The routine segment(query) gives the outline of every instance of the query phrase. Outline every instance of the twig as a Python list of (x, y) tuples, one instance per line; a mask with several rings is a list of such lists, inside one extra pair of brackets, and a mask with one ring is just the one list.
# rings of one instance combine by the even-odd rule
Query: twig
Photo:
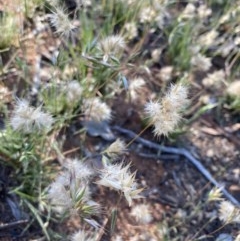
[(73, 153), (78, 150), (80, 149), (80, 147), (76, 147), (76, 148), (71, 149), (62, 153), (61, 153), (59, 150), (57, 154), (59, 155), (57, 155), (51, 156), (43, 160), (45, 161), (43, 161), (44, 163), (52, 160), (53, 160), (57, 158), (58, 158), (62, 157), (60, 158), (64, 159), (66, 155)]
[(193, 156), (188, 150), (184, 148), (166, 147), (147, 140), (143, 138), (139, 137), (135, 137), (138, 135), (131, 131), (118, 126), (113, 126), (112, 129), (126, 135), (131, 138), (136, 138), (135, 140), (137, 142), (149, 148), (159, 150), (163, 152), (181, 155), (187, 158), (195, 167), (195, 168), (199, 170), (204, 177), (216, 187), (221, 189), (222, 192), (228, 200), (229, 200), (235, 205), (239, 207), (240, 207), (240, 202), (233, 197), (226, 189), (222, 187), (222, 185), (217, 182), (206, 168), (195, 158)]
[(2, 230), (12, 228), (18, 226), (22, 224), (25, 224), (29, 222), (29, 220), (17, 220), (19, 221), (15, 221), (10, 223), (4, 224), (0, 224), (0, 230)]
[(108, 216), (101, 227), (98, 234), (96, 238), (96, 241), (101, 241), (102, 238), (105, 232), (105, 228), (107, 225), (109, 220), (109, 216)]

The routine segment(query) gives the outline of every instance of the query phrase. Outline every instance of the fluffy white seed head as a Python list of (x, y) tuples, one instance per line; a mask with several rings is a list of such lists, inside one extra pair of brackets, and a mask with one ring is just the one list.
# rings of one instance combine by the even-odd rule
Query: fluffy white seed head
[(55, 182), (50, 185), (48, 192), (48, 197), (50, 202), (54, 208), (54, 210), (60, 214), (67, 213), (71, 214), (78, 215), (84, 219), (90, 217), (91, 215), (95, 215), (99, 214), (100, 210), (100, 205), (90, 199), (90, 193), (88, 185), (88, 179), (93, 173), (85, 164), (76, 159), (70, 160), (66, 160), (65, 166), (65, 170), (56, 178)]
[(64, 185), (57, 181), (52, 183), (49, 189), (48, 196), (48, 197), (56, 212), (61, 213), (63, 213), (68, 210), (72, 208), (73, 206), (72, 200), (69, 192)]
[(230, 84), (227, 89), (227, 91), (228, 95), (229, 95), (236, 98), (240, 98), (240, 80), (235, 80), (234, 82), (230, 83)]
[(209, 46), (213, 45), (216, 40), (217, 36), (218, 38), (219, 33), (214, 29), (213, 29), (208, 32), (199, 36), (198, 42), (201, 46), (205, 47), (209, 47)]
[(191, 59), (191, 65), (198, 70), (204, 71), (208, 71), (212, 65), (211, 60), (211, 59), (206, 57), (199, 53), (196, 55), (194, 55)]
[(218, 70), (220, 71), (214, 71), (213, 73), (209, 73), (207, 76), (207, 77), (204, 78), (202, 82), (204, 86), (209, 87), (220, 87), (221, 85), (221, 83), (225, 82), (225, 72), (222, 70)]
[(154, 21), (157, 16), (157, 14), (156, 9), (155, 9), (152, 7), (145, 7), (147, 8), (143, 8), (141, 11), (139, 16), (141, 24), (142, 23), (149, 23), (154, 22)]
[(185, 8), (180, 15), (178, 21), (179, 19), (179, 22), (183, 20), (184, 19), (191, 19), (195, 17), (196, 17), (196, 8), (194, 4), (192, 3), (188, 3)]
[(55, 9), (50, 16), (50, 24), (56, 29), (56, 33), (63, 37), (69, 38), (73, 33), (76, 30), (77, 26), (70, 20), (66, 11), (64, 8), (57, 6), (56, 5)]
[(154, 123), (158, 121), (159, 117), (161, 114), (162, 105), (161, 104), (159, 101), (153, 101), (151, 100), (145, 104), (145, 111), (146, 115), (150, 118), (150, 120)]
[(78, 102), (82, 95), (83, 90), (81, 86), (78, 81), (74, 80), (69, 82), (68, 82), (65, 87), (66, 96), (67, 104), (68, 102), (71, 106), (74, 103)]
[(51, 115), (42, 111), (41, 106), (37, 108), (31, 107), (29, 104), (29, 102), (23, 99), (23, 100), (18, 99), (10, 121), (10, 123), (13, 129), (25, 133), (29, 133), (37, 131), (42, 131), (46, 129), (50, 129), (50, 128), (53, 123), (53, 119)]
[(10, 102), (11, 98), (11, 93), (8, 88), (1, 84), (0, 85), (0, 99), (1, 103), (8, 102)]
[(172, 85), (170, 89), (163, 99), (161, 101), (149, 102), (145, 105), (145, 111), (146, 115), (150, 118), (150, 123), (154, 125), (154, 134), (158, 136), (161, 135), (166, 135), (166, 136), (171, 132), (173, 132), (175, 128), (178, 124), (181, 119), (181, 112), (183, 109), (188, 103), (189, 102), (187, 96), (188, 92), (187, 87), (181, 84), (175, 84), (177, 85)]
[(83, 107), (82, 108), (86, 118), (97, 122), (105, 121), (109, 121), (111, 118), (111, 110), (106, 103), (102, 102), (99, 98), (94, 98), (88, 99), (83, 103)]
[(199, 6), (197, 10), (198, 15), (200, 19), (204, 19), (208, 17), (212, 14), (212, 12), (211, 8), (208, 8), (208, 6), (204, 4), (203, 4)]
[(136, 100), (138, 96), (139, 91), (142, 89), (145, 84), (145, 81), (141, 78), (135, 78), (131, 80), (129, 86), (128, 90), (131, 98), (132, 100)]
[(103, 56), (103, 61), (106, 62), (108, 61), (109, 57), (113, 56), (114, 57), (118, 57), (118, 55), (122, 52), (125, 47), (125, 42), (122, 36), (118, 35), (111, 35), (113, 36), (109, 36), (102, 40), (97, 44), (97, 48)]
[(219, 219), (223, 221), (225, 223), (240, 223), (240, 209), (234, 206), (231, 202), (227, 201), (223, 201), (220, 203), (219, 212)]
[(126, 23), (123, 28), (125, 31), (125, 38), (129, 40), (131, 40), (135, 38), (136, 36), (137, 38), (138, 32), (137, 26), (135, 22), (128, 22), (130, 23)]
[(208, 199), (209, 203), (211, 201), (217, 201), (222, 200), (222, 188), (215, 188), (217, 187), (213, 188), (209, 193), (208, 195)]
[(159, 117), (158, 122), (157, 120), (154, 124), (154, 128), (153, 132), (155, 136), (159, 136), (161, 135), (168, 136), (169, 134), (170, 133), (174, 131), (179, 122), (181, 118), (181, 116), (176, 112), (170, 113), (172, 112), (163, 112), (161, 117)]
[(136, 219), (136, 221), (142, 224), (147, 224), (151, 222), (152, 220), (153, 219), (149, 209), (149, 206), (145, 204), (141, 204), (134, 206), (131, 211), (131, 215)]
[(162, 103), (163, 107), (166, 103), (167, 106), (167, 102), (169, 103), (169, 107), (168, 108), (172, 109), (176, 108), (179, 111), (185, 108), (188, 103), (189, 103), (188, 96), (188, 88), (184, 85), (180, 83), (179, 84), (173, 85), (171, 85), (170, 89), (166, 95), (163, 99)]
[(92, 169), (89, 168), (89, 166), (87, 166), (87, 164), (81, 161), (76, 158), (74, 159), (67, 159), (65, 165), (64, 165), (67, 169), (70, 174), (71, 172), (75, 179), (83, 180), (87, 181), (94, 173)]
[[(72, 204), (72, 206), (67, 209), (71, 210), (70, 209), (70, 208), (73, 209), (74, 205), (74, 197), (75, 197), (77, 192), (84, 191), (82, 198), (82, 199), (84, 202), (88, 202), (90, 199), (91, 194), (88, 186), (86, 182), (88, 180), (84, 179), (81, 179), (77, 178), (74, 172), (66, 171), (62, 173), (56, 178), (55, 183), (57, 183), (63, 187), (64, 187), (66, 192), (69, 193), (70, 197), (69, 201), (70, 200)], [(54, 205), (54, 198), (52, 195), (52, 202)]]
[(115, 160), (126, 151), (126, 146), (124, 142), (122, 140), (118, 139), (110, 145), (104, 152), (105, 153), (111, 158), (114, 160)]
[(159, 75), (162, 81), (163, 80), (165, 82), (167, 82), (171, 80), (172, 79), (173, 71), (173, 66), (166, 66), (162, 68), (161, 69)]
[(104, 169), (102, 170), (100, 175), (101, 179), (98, 182), (98, 184), (114, 189), (123, 193), (130, 207), (132, 203), (132, 199), (140, 198), (140, 197), (139, 193), (143, 190), (141, 189), (137, 189), (137, 184), (135, 181), (135, 177), (136, 173), (131, 174), (129, 170), (129, 165), (125, 166), (124, 168), (122, 164), (117, 164), (113, 165), (109, 164), (111, 165), (106, 165)]

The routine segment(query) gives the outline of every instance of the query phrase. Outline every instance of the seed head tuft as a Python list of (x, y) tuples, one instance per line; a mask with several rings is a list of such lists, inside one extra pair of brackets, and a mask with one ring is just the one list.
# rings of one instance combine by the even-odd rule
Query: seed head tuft
[(23, 100), (18, 99), (17, 102), (16, 106), (13, 112), (13, 114), (11, 118), (10, 123), (14, 130), (21, 131), (24, 133), (29, 133), (37, 131), (42, 131), (45, 129), (49, 129), (53, 123), (53, 119), (51, 115), (42, 111), (41, 106), (37, 108), (31, 107), (29, 104), (29, 102), (23, 99)]
[(143, 190), (141, 189), (137, 189), (137, 184), (135, 181), (135, 177), (136, 173), (131, 174), (129, 170), (130, 164), (124, 167), (123, 168), (123, 164), (117, 164), (113, 165), (111, 164), (109, 165), (105, 165), (105, 167), (101, 172), (100, 176), (101, 178), (98, 182), (98, 184), (114, 189), (123, 193), (130, 207), (132, 203), (132, 199), (140, 198), (141, 196), (138, 194)]
[(72, 160), (67, 160), (67, 163), (65, 165), (66, 170), (57, 177), (54, 183), (51, 184), (48, 193), (48, 197), (55, 211), (61, 214), (66, 213), (72, 214), (76, 214), (83, 218), (84, 220), (88, 218), (92, 215), (97, 215), (100, 210), (100, 205), (90, 199), (90, 194), (87, 182), (89, 178), (93, 173), (85, 164), (76, 159)]
[(106, 62), (107, 62), (109, 58), (114, 57), (118, 57), (121, 53), (125, 46), (125, 42), (123, 38), (119, 35), (111, 35), (113, 36), (109, 36), (102, 40), (97, 44), (97, 48), (100, 52), (103, 57), (103, 61)]
[(77, 26), (70, 20), (66, 11), (64, 8), (57, 6), (56, 5), (55, 9), (50, 16), (50, 24), (56, 29), (56, 33), (61, 35), (59, 36), (63, 37), (70, 38), (75, 30), (76, 30)]
[(111, 158), (114, 160), (115, 160), (126, 151), (126, 146), (124, 142), (122, 140), (118, 139), (110, 145), (104, 152), (105, 153)]
[(74, 80), (69, 82), (68, 82), (65, 87), (66, 97), (67, 102), (71, 105), (74, 103), (76, 103), (81, 98), (83, 90), (78, 81)]
[(145, 112), (150, 119), (151, 122), (154, 126), (154, 134), (158, 136), (158, 135), (162, 135), (162, 134), (167, 136), (170, 132), (174, 131), (174, 129), (177, 125), (181, 119), (181, 112), (188, 102), (187, 96), (188, 92), (187, 87), (181, 84), (176, 84), (178, 85), (172, 85), (169, 91), (162, 100), (163, 101), (148, 102), (145, 106)]
[(191, 60), (191, 65), (197, 69), (197, 70), (204, 71), (208, 71), (212, 65), (211, 60), (212, 59), (208, 58), (203, 55), (199, 53), (198, 53), (192, 57)]
[(208, 199), (209, 203), (211, 201), (217, 201), (222, 200), (222, 188), (215, 188), (217, 187), (213, 188), (209, 193), (208, 195)]
[(87, 99), (83, 104), (83, 111), (86, 117), (93, 121), (99, 122), (104, 121), (109, 121), (111, 118), (111, 110), (107, 105), (107, 104), (103, 102), (98, 98), (97, 97), (95, 98)]
[(145, 84), (145, 81), (141, 78), (135, 78), (132, 80), (131, 81), (129, 85), (129, 92), (131, 99), (136, 100), (138, 96), (138, 93), (142, 88)]
[(225, 74), (223, 70), (218, 70), (220, 71), (214, 71), (214, 72), (207, 75), (207, 77), (205, 77), (202, 81), (203, 85), (207, 87), (216, 87), (216, 89), (220, 87), (221, 87), (221, 82), (222, 84), (225, 80)]
[(240, 209), (236, 207), (231, 203), (228, 201), (223, 201), (220, 203), (219, 212), (219, 216), (220, 220), (221, 220), (226, 223), (240, 223)]

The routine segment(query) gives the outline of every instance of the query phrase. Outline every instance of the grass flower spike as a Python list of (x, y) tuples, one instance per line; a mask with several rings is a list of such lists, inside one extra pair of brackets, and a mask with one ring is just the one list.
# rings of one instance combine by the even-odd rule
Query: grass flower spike
[(74, 80), (76, 81), (73, 80), (73, 81), (68, 82), (65, 87), (66, 97), (67, 103), (70, 105), (74, 104), (72, 103), (77, 103), (81, 97), (82, 95), (83, 90), (78, 81)]
[(119, 57), (125, 46), (125, 42), (123, 38), (119, 35), (111, 35), (113, 36), (109, 36), (102, 40), (97, 44), (97, 48), (100, 52), (102, 56), (104, 62), (107, 62), (111, 57), (115, 58)]
[(65, 168), (66, 167), (70, 173), (74, 173), (74, 177), (78, 180), (83, 180), (87, 181), (92, 177), (94, 173), (93, 170), (88, 167), (85, 163), (81, 161), (76, 158), (74, 159), (72, 159), (66, 160)]
[(178, 124), (181, 119), (181, 112), (188, 102), (187, 95), (188, 92), (187, 87), (181, 84), (176, 84), (178, 85), (172, 85), (169, 92), (164, 97), (161, 102), (159, 101), (153, 102), (151, 101), (146, 104), (145, 108), (145, 112), (150, 119), (150, 124), (151, 122), (154, 126), (154, 134), (158, 136), (161, 135), (166, 135), (166, 136), (171, 132), (173, 132), (175, 128)]
[(97, 97), (95, 98), (87, 99), (83, 104), (83, 111), (86, 117), (92, 121), (100, 122), (103, 121), (109, 121), (111, 118), (111, 109), (103, 102), (98, 98)]
[(129, 85), (129, 93), (132, 100), (136, 100), (139, 95), (140, 90), (142, 89), (145, 84), (145, 81), (141, 78), (135, 78), (132, 80), (131, 81)]
[(68, 15), (64, 9), (60, 7), (55, 7), (55, 11), (53, 11), (50, 17), (50, 24), (56, 29), (56, 33), (62, 36), (63, 37), (70, 38), (70, 37), (76, 28), (76, 27), (73, 23), (69, 18)]
[(32, 107), (30, 106), (28, 101), (19, 99), (18, 101), (17, 99), (17, 103), (10, 121), (11, 125), (14, 130), (20, 131), (24, 133), (29, 133), (37, 131), (42, 131), (45, 129), (49, 129), (53, 123), (53, 119), (51, 115), (42, 111), (41, 106), (37, 108)]
[(87, 181), (92, 174), (92, 171), (83, 163), (76, 159), (72, 160), (68, 160), (67, 164), (65, 165), (66, 169), (63, 173), (58, 176), (55, 181), (50, 186), (48, 193), (48, 197), (50, 201), (56, 212), (63, 214), (65, 213), (76, 214), (83, 218), (88, 218), (92, 215), (96, 215), (99, 213), (100, 207), (98, 204), (90, 199), (90, 194)]
[(141, 12), (140, 13), (140, 22), (143, 23), (148, 23), (153, 22), (157, 15), (157, 13), (153, 7), (146, 7), (148, 8), (143, 8)]
[(111, 158), (114, 160), (115, 160), (126, 151), (126, 147), (125, 143), (122, 140), (118, 139), (110, 145), (103, 153), (105, 153)]
[(240, 80), (236, 80), (231, 83), (229, 85), (227, 89), (227, 94), (232, 97), (237, 98), (239, 98), (240, 96)]
[(240, 209), (236, 207), (231, 203), (228, 201), (223, 201), (220, 203), (219, 212), (219, 216), (220, 220), (221, 220), (226, 223), (240, 223)]
[(137, 23), (131, 22), (127, 23), (124, 26), (125, 34), (125, 38), (129, 40), (131, 40), (135, 38), (135, 36), (136, 38), (138, 34), (138, 30), (136, 24)]
[(209, 202), (214, 201), (218, 201), (223, 199), (222, 196), (222, 189), (220, 188), (216, 188), (216, 187), (214, 188), (210, 191), (208, 195), (208, 199), (207, 199)]
[(212, 66), (211, 59), (206, 57), (203, 55), (199, 53), (196, 54), (196, 55), (191, 58), (191, 65), (198, 70), (203, 71), (208, 71), (211, 67)]
[(49, 200), (50, 198), (51, 203), (54, 207), (54, 210), (59, 213), (63, 213), (72, 208), (73, 204), (70, 195), (70, 193), (61, 182), (55, 181), (57, 182), (52, 183), (49, 190), (48, 195)]
[(135, 181), (135, 177), (136, 173), (131, 174), (129, 170), (129, 168), (130, 164), (124, 167), (123, 168), (123, 164), (116, 164), (114, 165), (105, 165), (105, 167), (101, 172), (101, 180), (98, 181), (98, 184), (114, 189), (123, 193), (130, 206), (132, 205), (132, 199), (140, 198), (141, 196), (138, 194), (143, 190), (141, 189), (137, 189), (137, 184)]
[(202, 81), (203, 85), (207, 87), (214, 87), (219, 88), (221, 87), (221, 83), (225, 82), (225, 74), (223, 70), (219, 70), (221, 71), (214, 71), (214, 72), (207, 75), (207, 77), (205, 77)]

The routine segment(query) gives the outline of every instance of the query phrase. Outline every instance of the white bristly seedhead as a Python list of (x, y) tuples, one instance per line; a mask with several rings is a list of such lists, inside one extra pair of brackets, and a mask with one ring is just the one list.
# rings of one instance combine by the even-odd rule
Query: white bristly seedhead
[(113, 56), (114, 57), (118, 57), (118, 55), (122, 52), (126, 45), (124, 39), (119, 35), (111, 35), (113, 36), (109, 36), (99, 42), (96, 47), (100, 52), (103, 57), (103, 61), (106, 62), (108, 61), (109, 57)]
[(124, 154), (126, 150), (126, 146), (124, 142), (122, 140), (118, 139), (110, 145), (103, 153), (106, 153), (111, 159), (116, 160), (120, 155)]
[(155, 127), (153, 132), (156, 136), (163, 135), (167, 136), (169, 133), (173, 132), (176, 127), (181, 119), (181, 112), (186, 105), (187, 105), (188, 101), (187, 97), (188, 91), (187, 87), (181, 84), (175, 84), (177, 85), (172, 85), (170, 89), (163, 99), (160, 102), (159, 100), (154, 102), (152, 101), (148, 102), (145, 106), (145, 112), (150, 119), (150, 123), (152, 123)]
[(66, 84), (64, 88), (66, 95), (66, 99), (68, 104), (71, 105), (79, 101), (82, 95), (83, 90), (81, 86), (78, 81), (74, 80), (72, 81), (71, 81), (67, 83)]
[(67, 11), (67, 10), (62, 7), (56, 5), (55, 10), (53, 10), (51, 15), (50, 16), (50, 24), (56, 29), (56, 33), (60, 35), (62, 37), (64, 37), (68, 39), (73, 34), (77, 27), (69, 18)]
[(136, 173), (131, 174), (129, 170), (130, 164), (124, 167), (123, 168), (123, 164), (117, 164), (113, 165), (109, 164), (111, 165), (105, 165), (105, 167), (101, 172), (100, 176), (101, 178), (97, 183), (104, 186), (114, 189), (123, 193), (130, 207), (132, 204), (132, 199), (140, 198), (141, 196), (138, 194), (143, 190), (141, 189), (137, 189), (137, 184), (135, 181), (135, 177)]
[(111, 110), (106, 103), (102, 102), (99, 98), (95, 97), (97, 98), (86, 99), (83, 104), (82, 108), (86, 118), (92, 121), (100, 122), (103, 121), (109, 121), (111, 118)]
[(220, 203), (219, 212), (219, 219), (223, 221), (225, 223), (240, 223), (240, 209), (234, 206), (231, 202), (227, 201), (223, 201)]
[(51, 115), (42, 111), (41, 106), (36, 108), (30, 106), (28, 101), (18, 99), (12, 116), (10, 120), (10, 123), (13, 129), (17, 131), (20, 131), (24, 133), (30, 133), (38, 131), (42, 131), (46, 129), (50, 129), (50, 128), (53, 123), (53, 119)]

